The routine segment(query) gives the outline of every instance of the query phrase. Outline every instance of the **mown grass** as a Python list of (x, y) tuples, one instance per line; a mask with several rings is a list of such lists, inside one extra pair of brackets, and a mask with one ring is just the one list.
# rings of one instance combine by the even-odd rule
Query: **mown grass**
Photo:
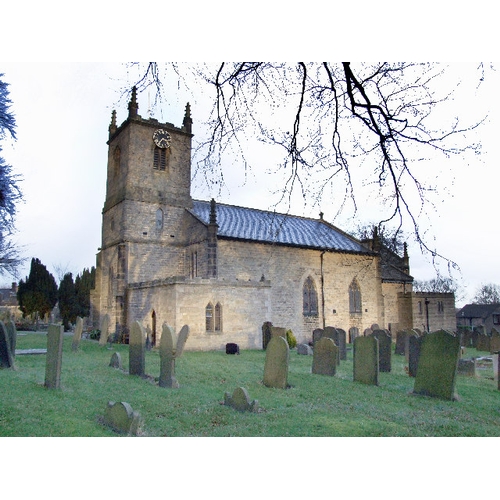
[[(61, 390), (48, 390), (44, 386), (46, 356), (38, 355), (16, 357), (16, 371), (0, 369), (0, 436), (113, 436), (117, 435), (99, 422), (109, 401), (127, 401), (144, 419), (143, 436), (269, 436), (332, 436), (500, 436), (500, 393), (494, 381), (491, 365), (481, 371), (476, 379), (460, 376), (457, 383), (458, 402), (412, 395), (414, 380), (406, 374), (404, 357), (393, 355), (391, 373), (381, 373), (378, 387), (352, 382), (352, 351), (348, 351), (348, 360), (342, 361), (335, 378), (311, 374), (312, 357), (290, 353), (289, 388), (285, 390), (267, 388), (262, 383), (265, 351), (242, 351), (239, 356), (227, 355), (223, 352), (185, 352), (176, 363), (176, 377), (182, 387), (178, 389), (159, 388), (154, 378), (159, 376), (159, 355), (157, 351), (146, 352), (146, 371), (149, 378), (128, 375), (128, 346), (100, 347), (96, 341), (82, 340), (79, 351), (71, 352), (71, 336), (64, 339)], [(260, 413), (241, 413), (221, 404), (226, 391), (232, 393), (237, 386), (246, 387), (252, 399), (259, 400)], [(46, 347), (46, 336), (41, 333), (18, 336), (17, 349), (40, 348)], [(121, 354), (124, 371), (109, 367), (110, 356), (116, 351)], [(487, 355), (472, 349), (465, 356)]]

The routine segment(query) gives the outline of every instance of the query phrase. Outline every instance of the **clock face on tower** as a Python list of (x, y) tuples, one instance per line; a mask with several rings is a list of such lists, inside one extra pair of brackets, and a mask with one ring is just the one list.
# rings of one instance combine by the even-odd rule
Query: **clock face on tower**
[(153, 139), (156, 145), (161, 148), (167, 148), (170, 146), (171, 138), (170, 134), (165, 130), (161, 129), (157, 129), (153, 134)]

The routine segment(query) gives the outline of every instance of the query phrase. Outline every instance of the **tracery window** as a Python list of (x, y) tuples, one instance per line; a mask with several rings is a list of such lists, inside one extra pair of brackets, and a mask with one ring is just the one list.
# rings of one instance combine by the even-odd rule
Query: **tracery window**
[(213, 306), (210, 302), (206, 307), (205, 309), (206, 325), (206, 331), (214, 331), (214, 311)]
[(303, 316), (318, 316), (318, 301), (316, 289), (314, 282), (310, 276), (306, 280), (303, 287)]
[(349, 290), (349, 309), (350, 313), (361, 313), (362, 309), (361, 292), (358, 284), (355, 278), (351, 283)]
[(220, 303), (217, 303), (215, 307), (214, 322), (214, 330), (218, 332), (222, 331), (222, 307)]
[(157, 231), (161, 231), (163, 228), (164, 215), (163, 210), (159, 208), (156, 212), (156, 229)]

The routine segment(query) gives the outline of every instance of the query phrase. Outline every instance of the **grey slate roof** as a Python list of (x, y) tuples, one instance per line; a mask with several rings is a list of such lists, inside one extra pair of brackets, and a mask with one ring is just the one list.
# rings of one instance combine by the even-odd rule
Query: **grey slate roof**
[(458, 311), (456, 315), (457, 318), (479, 318), (486, 319), (490, 315), (494, 313), (499, 312), (500, 314), (500, 304), (467, 304)]
[[(249, 208), (245, 208), (216, 203), (216, 211), (218, 230), (218, 237), (224, 238), (285, 245), (324, 250), (353, 253), (372, 254), (370, 250), (355, 239), (323, 220), (317, 219), (312, 219)], [(208, 225), (210, 217), (210, 201), (193, 200), (193, 208), (189, 211), (203, 223)]]

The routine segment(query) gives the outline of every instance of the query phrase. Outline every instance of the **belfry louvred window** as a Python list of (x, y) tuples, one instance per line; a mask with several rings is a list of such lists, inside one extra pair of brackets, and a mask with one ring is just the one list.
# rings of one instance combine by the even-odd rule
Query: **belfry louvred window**
[(156, 170), (164, 171), (166, 170), (167, 158), (167, 150), (162, 148), (156, 147), (154, 151), (153, 168)]

